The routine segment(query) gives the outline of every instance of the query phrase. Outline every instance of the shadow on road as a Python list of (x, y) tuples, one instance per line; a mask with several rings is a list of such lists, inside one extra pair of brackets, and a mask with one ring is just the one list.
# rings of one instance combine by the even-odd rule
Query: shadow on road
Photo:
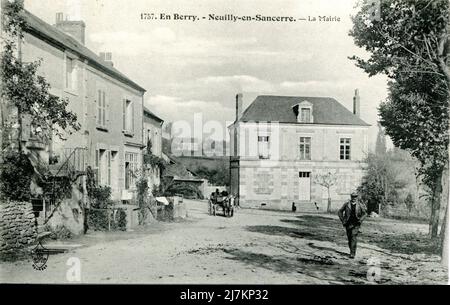
[[(395, 226), (389, 230), (384, 227), (378, 222), (366, 221), (361, 227), (361, 231), (357, 241), (373, 245), (388, 251), (386, 254), (392, 252), (411, 255), (420, 253), (430, 255), (435, 254), (439, 254), (439, 239), (431, 239), (425, 234), (410, 232), (407, 233), (396, 230)], [(316, 215), (303, 215), (295, 217), (297, 219), (280, 219), (283, 222), (293, 226), (274, 226), (268, 225), (250, 226), (246, 227), (248, 231), (271, 235), (289, 236), (295, 238), (303, 238), (312, 240), (333, 242), (339, 245), (347, 245), (345, 230), (338, 219)]]
[(366, 277), (367, 273), (367, 267), (353, 264), (340, 264), (335, 260), (322, 256), (309, 256), (311, 257), (300, 256), (270, 255), (241, 250), (242, 249), (224, 249), (223, 251), (230, 255), (227, 259), (242, 262), (251, 268), (262, 268), (279, 273), (290, 274), (297, 274), (299, 283), (337, 283), (358, 284), (367, 283)]
[(326, 241), (346, 244), (345, 233), (338, 220), (333, 219), (320, 216), (306, 215), (302, 216), (297, 216), (296, 219), (281, 219), (282, 222), (292, 225), (290, 226), (279, 226), (267, 225), (247, 226), (248, 231), (270, 235), (289, 236), (295, 238), (303, 238), (311, 240)]

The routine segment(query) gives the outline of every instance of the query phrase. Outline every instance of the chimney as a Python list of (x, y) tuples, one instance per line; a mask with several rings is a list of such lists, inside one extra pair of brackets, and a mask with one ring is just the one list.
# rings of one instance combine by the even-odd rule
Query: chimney
[(56, 14), (56, 22), (55, 27), (60, 30), (71, 36), (84, 45), (85, 43), (85, 23), (82, 21), (74, 21), (68, 20), (68, 19), (67, 15), (65, 20), (64, 17), (63, 13), (59, 12), (57, 13)]
[(100, 52), (99, 55), (101, 59), (102, 60), (107, 63), (111, 65), (112, 66), (113, 66), (112, 57), (112, 53), (110, 52)]
[(355, 94), (353, 98), (353, 112), (356, 116), (360, 117), (360, 102), (359, 89), (355, 89)]
[(236, 121), (237, 121), (241, 118), (242, 114), (243, 102), (243, 95), (244, 94), (240, 93), (236, 95)]

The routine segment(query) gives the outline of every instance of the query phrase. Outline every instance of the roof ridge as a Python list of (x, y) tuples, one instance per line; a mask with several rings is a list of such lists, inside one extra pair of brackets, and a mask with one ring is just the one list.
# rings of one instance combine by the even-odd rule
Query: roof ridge
[(342, 104), (336, 98), (330, 97), (285, 96), (279, 95), (258, 95), (255, 99), (244, 111), (239, 121), (274, 121), (288, 123), (298, 123), (297, 118), (290, 106), (298, 99), (303, 99), (307, 100), (313, 104), (313, 114), (314, 120), (313, 124), (351, 125), (362, 126), (371, 126)]
[(259, 97), (277, 97), (300, 98), (323, 98), (336, 100), (335, 98), (327, 96), (312, 96), (292, 95), (277, 95), (267, 94), (263, 94), (261, 95), (256, 96)]
[[(85, 58), (92, 62), (93, 65), (99, 66), (108, 74), (118, 80), (129, 85), (131, 87), (140, 91), (146, 91), (146, 90), (117, 69), (104, 61), (96, 53), (74, 38), (38, 17), (27, 10), (23, 9), (24, 18), (27, 18), (25, 31), (31, 32), (30, 35), (34, 33), (43, 36), (47, 39), (53, 40), (54, 42), (71, 51), (76, 53), (80, 56)], [(43, 27), (47, 32), (43, 31), (40, 27)], [(56, 35), (60, 35), (62, 37), (57, 37)], [(61, 38), (62, 38), (67, 41), (62, 41)], [(34, 25), (32, 22), (38, 23)]]

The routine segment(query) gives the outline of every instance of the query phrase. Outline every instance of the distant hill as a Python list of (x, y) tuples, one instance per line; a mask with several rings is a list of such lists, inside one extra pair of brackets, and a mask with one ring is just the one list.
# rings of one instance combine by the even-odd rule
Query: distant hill
[(180, 156), (175, 159), (182, 164), (188, 169), (193, 172), (199, 177), (203, 178), (208, 179), (211, 184), (218, 185), (229, 185), (229, 157), (198, 157)]

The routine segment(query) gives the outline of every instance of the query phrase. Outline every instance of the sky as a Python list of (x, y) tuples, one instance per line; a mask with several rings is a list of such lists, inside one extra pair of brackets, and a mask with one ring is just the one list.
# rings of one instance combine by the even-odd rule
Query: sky
[[(358, 88), (361, 96), (361, 118), (372, 125), (369, 130), (370, 143), (375, 143), (377, 131), (377, 105), (387, 97), (386, 80), (384, 76), (369, 77), (347, 57), (353, 55), (368, 56), (364, 51), (356, 47), (348, 33), (352, 25), (350, 16), (355, 13), (356, 0), (181, 0), (132, 0), (25, 0), (25, 8), (48, 23), (54, 24), (56, 12), (62, 12), (71, 20), (83, 20), (86, 24), (86, 46), (97, 53), (104, 51), (111, 52), (115, 67), (146, 89), (145, 105), (164, 120), (174, 122), (185, 121), (192, 125), (195, 115), (204, 122), (219, 122), (223, 129), (213, 137), (219, 139), (227, 137), (226, 123), (235, 119), (235, 94), (243, 93), (244, 109), (259, 95), (325, 96), (334, 98), (352, 111), (354, 89)], [(341, 22), (300, 21), (292, 23), (270, 22), (234, 22), (175, 20), (141, 20), (141, 13), (193, 15), (201, 16), (230, 14), (243, 15), (293, 16), (303, 18), (322, 16), (339, 17)]]

